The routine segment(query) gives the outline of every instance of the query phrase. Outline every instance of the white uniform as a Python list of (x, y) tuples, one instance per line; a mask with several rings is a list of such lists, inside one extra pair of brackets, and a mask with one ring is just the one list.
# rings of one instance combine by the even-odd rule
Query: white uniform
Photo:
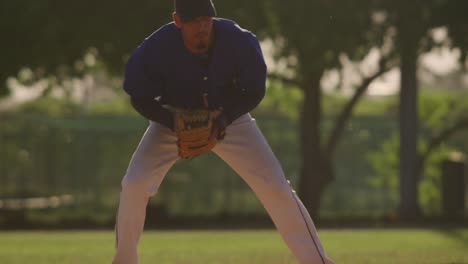
[[(258, 127), (255, 120), (248, 114), (244, 114), (227, 127), (225, 139), (212, 150), (241, 176), (255, 193), (267, 211), (286, 244), (301, 264), (327, 264), (334, 263), (326, 256), (313, 222), (308, 213), (285, 177), (282, 168)], [(144, 226), (146, 208), (149, 198), (156, 194), (165, 175), (178, 158), (177, 139), (174, 133), (169, 129), (155, 122), (151, 122), (132, 158), (122, 183), (116, 228), (116, 253), (112, 264), (138, 264), (137, 246)]]

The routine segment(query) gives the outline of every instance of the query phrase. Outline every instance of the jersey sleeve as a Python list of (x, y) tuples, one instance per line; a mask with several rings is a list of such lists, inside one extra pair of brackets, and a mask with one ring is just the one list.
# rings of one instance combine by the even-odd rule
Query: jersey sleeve
[(158, 76), (158, 69), (151, 69), (151, 73), (147, 61), (148, 59), (147, 42), (145, 41), (133, 51), (127, 63), (125, 68), (124, 85), (124, 90), (132, 97), (152, 97), (154, 98), (161, 95), (162, 85), (162, 80), (161, 76)]
[(127, 63), (125, 69), (125, 73), (123, 87), (127, 94), (130, 96), (132, 105), (139, 114), (148, 119), (162, 124), (172, 129), (172, 114), (166, 109), (162, 107), (161, 99), (163, 95), (164, 80), (161, 72), (158, 68), (157, 63), (151, 62), (151, 63), (147, 60), (157, 60), (157, 57), (150, 53), (147, 46), (149, 42), (145, 41), (139, 47), (134, 50)]
[(225, 108), (225, 113), (228, 124), (244, 114), (253, 110), (262, 100), (265, 94), (265, 88), (267, 69), (262, 52), (261, 48), (257, 39), (251, 32), (243, 32), (246, 37), (240, 44), (237, 51), (238, 57), (238, 75), (235, 79), (235, 83), (236, 95)]

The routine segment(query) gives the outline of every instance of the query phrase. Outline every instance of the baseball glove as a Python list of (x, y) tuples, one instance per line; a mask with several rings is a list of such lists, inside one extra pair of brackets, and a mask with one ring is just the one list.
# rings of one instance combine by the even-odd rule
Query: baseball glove
[(178, 138), (178, 153), (181, 158), (188, 158), (197, 156), (207, 152), (214, 148), (218, 142), (224, 138), (225, 132), (225, 126), (222, 125), (221, 118), (222, 112), (219, 110), (209, 110), (205, 109), (193, 110), (188, 110), (178, 109), (174, 111), (174, 130)]

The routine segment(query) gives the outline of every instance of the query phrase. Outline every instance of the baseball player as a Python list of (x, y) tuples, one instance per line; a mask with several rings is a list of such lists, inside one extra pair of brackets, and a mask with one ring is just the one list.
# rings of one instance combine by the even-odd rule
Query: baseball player
[(212, 150), (237, 172), (247, 183), (262, 203), (288, 247), (300, 264), (329, 264), (333, 262), (326, 256), (312, 219), (286, 179), (282, 168), (249, 112), (259, 104), (265, 93), (266, 67), (260, 47), (255, 35), (229, 20), (216, 17), (216, 12), (212, 0), (174, 0), (173, 22), (164, 25), (143, 41), (131, 55), (125, 69), (124, 89), (130, 96), (132, 105), (141, 115), (151, 121), (131, 160), (122, 184), (116, 227), (116, 253), (113, 260), (113, 264), (138, 264), (137, 246), (143, 229), (146, 208), (149, 198), (156, 194), (164, 177), (173, 164), (179, 159), (200, 155)]

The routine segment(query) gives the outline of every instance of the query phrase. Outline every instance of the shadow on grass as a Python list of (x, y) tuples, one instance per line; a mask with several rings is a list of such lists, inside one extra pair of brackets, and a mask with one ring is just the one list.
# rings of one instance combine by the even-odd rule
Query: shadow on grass
[(468, 247), (468, 230), (466, 229), (439, 229), (438, 231), (443, 235), (453, 240), (455, 240), (465, 246)]

